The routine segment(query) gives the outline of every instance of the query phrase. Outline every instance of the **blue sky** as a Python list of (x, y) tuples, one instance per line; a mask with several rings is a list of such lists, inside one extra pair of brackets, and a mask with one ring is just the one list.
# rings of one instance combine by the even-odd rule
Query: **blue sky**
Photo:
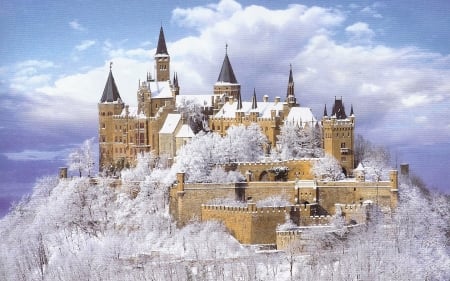
[(109, 69), (109, 62), (113, 60), (113, 71), (121, 94), (126, 103), (134, 105), (136, 87), (139, 79), (144, 79), (147, 71), (153, 71), (153, 58), (159, 27), (163, 25), (172, 61), (172, 70), (178, 72), (182, 94), (210, 94), (223, 58), (225, 43), (229, 44), (229, 56), (238, 80), (242, 85), (244, 97), (249, 98), (255, 87), (259, 97), (267, 93), (271, 98), (284, 95), (289, 65), (293, 65), (297, 97), (302, 105), (311, 107), (316, 116), (320, 117), (325, 103), (330, 106), (335, 96), (342, 96), (348, 109), (352, 103), (357, 117), (357, 132), (372, 141), (390, 148), (398, 162), (409, 162), (413, 171), (420, 174), (430, 186), (450, 191), (450, 117), (450, 36), (448, 32), (450, 8), (450, 1), (330, 1), (188, 1), (45, 1), (0, 1), (0, 178), (0, 203), (3, 207), (27, 191), (36, 177), (56, 173), (57, 167), (63, 165), (69, 151), (86, 139), (97, 135), (96, 109)]

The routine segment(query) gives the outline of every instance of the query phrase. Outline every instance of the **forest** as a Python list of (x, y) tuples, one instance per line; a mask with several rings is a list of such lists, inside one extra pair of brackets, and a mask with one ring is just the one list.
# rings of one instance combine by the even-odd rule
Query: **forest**
[[(209, 141), (205, 138), (219, 138), (211, 133), (196, 138), (181, 151), (176, 164), (170, 168), (152, 154), (146, 154), (139, 157), (136, 167), (122, 171), (123, 185), (117, 186), (115, 178), (100, 175), (92, 178), (92, 141), (85, 142), (81, 148), (70, 155), (69, 159), (74, 176), (70, 178), (44, 177), (37, 181), (32, 192), (14, 205), (7, 216), (0, 220), (0, 280), (231, 280), (450, 280), (450, 196), (426, 189), (426, 185), (415, 175), (401, 177), (399, 206), (388, 217), (373, 209), (366, 224), (352, 228), (346, 227), (337, 213), (333, 220), (334, 232), (310, 231), (308, 235), (312, 242), (306, 247), (293, 243), (284, 252), (239, 244), (220, 222), (194, 220), (185, 227), (179, 228), (169, 214), (169, 189), (173, 181), (175, 169), (185, 169), (192, 181), (241, 181), (243, 175), (231, 174), (209, 164), (214, 162), (214, 150), (206, 145), (237, 140), (242, 153), (231, 154), (235, 149), (229, 146), (225, 156), (244, 157), (250, 162), (262, 152), (251, 150), (240, 136), (250, 133), (243, 129), (235, 128), (242, 131), (229, 139)], [(262, 144), (264, 140), (256, 128), (250, 128), (254, 133), (244, 138)], [(379, 161), (372, 155), (372, 163), (384, 162), (386, 157)], [(372, 174), (381, 177), (382, 168)], [(362, 151), (371, 154), (366, 145)]]

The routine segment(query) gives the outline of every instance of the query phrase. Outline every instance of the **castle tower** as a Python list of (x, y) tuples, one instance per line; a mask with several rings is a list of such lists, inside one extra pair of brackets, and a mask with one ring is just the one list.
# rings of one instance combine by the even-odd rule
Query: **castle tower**
[(345, 108), (342, 99), (335, 98), (331, 116), (327, 116), (327, 111), (325, 105), (323, 120), (322, 118), (323, 134), (323, 147), (326, 153), (333, 156), (338, 160), (343, 168), (344, 173), (348, 176), (352, 175), (354, 164), (354, 137), (355, 117), (353, 113), (353, 106), (351, 109), (351, 116), (346, 116)]
[(229, 97), (233, 97), (233, 99), (238, 99), (240, 96), (240, 85), (236, 78), (228, 56), (227, 51), (228, 46), (226, 46), (226, 51), (221, 70), (217, 81), (214, 86), (214, 98), (215, 104), (219, 103), (220, 101), (225, 102)]
[(110, 65), (110, 70), (100, 102), (98, 103), (99, 125), (99, 167), (100, 171), (106, 169), (114, 164), (114, 154), (113, 145), (115, 140), (114, 137), (114, 126), (113, 115), (118, 115), (122, 112), (124, 105), (121, 98), (112, 73), (112, 62)]
[(156, 73), (156, 81), (166, 81), (170, 80), (170, 57), (167, 50), (164, 34), (162, 26), (161, 25), (159, 36), (157, 48), (156, 53), (154, 57), (155, 61)]
[(139, 85), (137, 93), (138, 109), (138, 113), (141, 113), (148, 117), (149, 117), (153, 116), (152, 109), (152, 96), (147, 83), (151, 81), (144, 82), (140, 83), (142, 82), (140, 82)]
[(250, 118), (252, 122), (257, 122), (257, 119), (259, 115), (258, 107), (257, 102), (256, 94), (256, 90), (254, 88), (254, 91), (252, 99), (252, 108), (250, 112)]
[(286, 102), (290, 108), (297, 105), (296, 96), (295, 98), (294, 83), (292, 69), (292, 65), (290, 65), (290, 69), (289, 76), (288, 85), (287, 89)]
[(178, 76), (176, 72), (174, 73), (173, 82), (173, 95), (175, 96), (179, 95), (180, 89), (178, 80)]

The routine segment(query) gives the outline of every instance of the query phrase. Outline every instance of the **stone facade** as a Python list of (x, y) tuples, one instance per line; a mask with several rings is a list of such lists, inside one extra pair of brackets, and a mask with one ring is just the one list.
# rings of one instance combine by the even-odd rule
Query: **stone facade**
[[(358, 224), (365, 223), (366, 217), (366, 207), (373, 204), (379, 207), (384, 213), (388, 214), (397, 206), (398, 196), (398, 176), (397, 171), (390, 171), (390, 181), (372, 182), (360, 182), (353, 179), (338, 182), (309, 180), (299, 180), (278, 182), (270, 181), (265, 182), (257, 181), (251, 181), (243, 183), (223, 184), (199, 183), (194, 184), (184, 182), (184, 173), (178, 173), (177, 182), (170, 190), (170, 211), (180, 227), (186, 224), (191, 220), (196, 219), (207, 220), (212, 219), (222, 221), (229, 230), (242, 244), (276, 244), (276, 229), (278, 225), (285, 223), (287, 218), (297, 225), (302, 227), (306, 226), (329, 225), (332, 216), (338, 213), (343, 216), (347, 224)], [(273, 196), (280, 196), (290, 203), (281, 207), (268, 207), (258, 208), (254, 203)], [(219, 198), (226, 198), (248, 204), (238, 207), (210, 203)]]
[[(213, 93), (198, 103), (203, 107), (205, 129), (223, 136), (229, 127), (239, 125), (250, 126), (253, 122), (259, 125), (269, 141), (266, 153), (275, 148), (283, 125), (288, 124), (319, 130), (322, 137), (322, 147), (326, 153), (335, 157), (341, 164), (347, 176), (356, 176), (347, 180), (335, 182), (316, 180), (310, 170), (317, 158), (284, 161), (253, 163), (232, 163), (224, 166), (225, 170), (237, 170), (246, 177), (247, 182), (226, 184), (212, 183), (186, 183), (183, 172), (177, 175), (177, 181), (170, 190), (170, 212), (180, 227), (195, 219), (207, 220), (214, 219), (222, 221), (236, 238), (243, 244), (277, 244), (276, 227), (289, 219), (300, 227), (328, 225), (332, 215), (338, 212), (344, 216), (347, 223), (363, 223), (365, 219), (365, 205), (376, 204), (387, 213), (397, 205), (398, 180), (397, 171), (391, 171), (389, 181), (367, 182), (360, 168), (354, 169), (354, 140), (355, 118), (352, 107), (349, 115), (346, 114), (342, 99), (335, 98), (332, 113), (328, 115), (326, 106), (322, 120), (317, 120), (309, 108), (300, 106), (295, 95), (294, 82), (291, 66), (289, 73), (288, 85), (284, 102), (277, 96), (272, 102), (267, 95), (259, 102), (254, 89), (252, 101), (241, 101), (241, 86), (236, 79), (227, 52), (218, 79), (213, 88)], [(122, 101), (111, 69), (98, 107), (99, 129), (99, 170), (114, 173), (122, 168), (135, 165), (138, 153), (153, 151), (157, 156), (173, 159), (177, 151), (195, 135), (182, 113), (178, 111), (179, 102), (190, 97), (181, 95), (177, 73), (170, 81), (170, 58), (161, 27), (155, 58), (155, 78), (148, 72), (146, 81), (139, 82), (136, 96), (137, 106), (131, 107)], [(280, 207), (257, 207), (256, 202), (275, 196), (282, 196), (288, 203)], [(212, 201), (225, 198), (234, 200), (246, 205), (240, 207), (213, 205)], [(279, 234), (281, 246), (301, 235), (301, 231), (288, 232)], [(200, 96), (191, 96), (198, 102)]]
[[(227, 52), (224, 59), (217, 82), (213, 85), (213, 93), (199, 102), (199, 96), (180, 95), (180, 89), (177, 73), (170, 81), (170, 56), (167, 50), (163, 31), (161, 27), (156, 53), (154, 57), (155, 78), (148, 72), (146, 81), (139, 82), (136, 96), (137, 106), (132, 107), (124, 103), (119, 94), (111, 69), (98, 107), (99, 129), (99, 169), (103, 171), (116, 172), (123, 168), (135, 165), (138, 153), (153, 151), (157, 155), (173, 159), (178, 149), (193, 137), (194, 133), (186, 133), (186, 120), (182, 117), (171, 131), (161, 130), (167, 126), (169, 114), (181, 114), (176, 110), (181, 100), (195, 99), (203, 108), (207, 130), (225, 135), (229, 127), (239, 125), (248, 126), (253, 123), (258, 124), (268, 139), (267, 154), (275, 147), (282, 127), (286, 122), (295, 123), (300, 126), (316, 127), (322, 130), (324, 151), (332, 155), (341, 162), (345, 170), (350, 175), (354, 167), (353, 147), (355, 119), (352, 108), (350, 118), (346, 116), (342, 100), (335, 99), (333, 113), (329, 118), (326, 113), (322, 121), (317, 121), (309, 108), (300, 106), (295, 95), (292, 67), (289, 72), (289, 76), (286, 97), (283, 102), (277, 95), (272, 102), (267, 95), (258, 102), (255, 90), (251, 101), (241, 101), (241, 88), (235, 76)], [(294, 172), (292, 169), (288, 174), (291, 179)]]

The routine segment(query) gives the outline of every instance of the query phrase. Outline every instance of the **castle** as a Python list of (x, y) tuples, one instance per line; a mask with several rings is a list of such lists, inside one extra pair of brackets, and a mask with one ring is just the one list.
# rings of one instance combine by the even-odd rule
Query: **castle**
[(247, 126), (254, 122), (259, 125), (269, 141), (267, 151), (275, 146), (282, 126), (287, 122), (305, 126), (321, 126), (323, 133), (323, 147), (325, 152), (333, 156), (341, 162), (345, 172), (351, 174), (354, 165), (353, 146), (355, 120), (352, 107), (350, 117), (346, 115), (342, 99), (335, 99), (332, 113), (328, 117), (325, 106), (324, 118), (320, 123), (312, 113), (310, 108), (300, 106), (295, 95), (292, 67), (289, 72), (286, 96), (284, 102), (277, 95), (272, 102), (266, 94), (259, 102), (255, 91), (251, 101), (242, 101), (240, 85), (236, 78), (227, 51), (217, 81), (214, 85), (212, 95), (181, 95), (177, 73), (170, 80), (170, 56), (167, 49), (163, 30), (161, 26), (155, 57), (155, 79), (147, 72), (147, 80), (140, 82), (137, 92), (137, 107), (131, 107), (122, 101), (111, 68), (109, 73), (103, 93), (98, 104), (100, 156), (99, 166), (101, 170), (119, 170), (134, 164), (138, 153), (154, 151), (158, 155), (173, 159), (178, 149), (196, 133), (187, 122), (186, 117), (177, 110), (185, 101), (192, 101), (202, 106), (209, 130), (224, 135), (230, 126), (242, 124)]
[[(345, 216), (347, 223), (363, 223), (365, 219), (365, 208), (370, 202), (375, 202), (384, 209), (396, 208), (398, 184), (397, 171), (391, 171), (387, 182), (365, 182), (363, 167), (355, 169), (354, 156), (354, 139), (355, 117), (352, 106), (348, 116), (341, 98), (335, 98), (330, 116), (325, 105), (322, 120), (317, 120), (310, 108), (300, 106), (296, 99), (292, 69), (290, 68), (284, 102), (277, 96), (272, 102), (267, 95), (259, 101), (255, 90), (251, 101), (242, 101), (241, 87), (234, 73), (227, 49), (212, 95), (181, 95), (177, 72), (170, 78), (170, 59), (165, 40), (163, 28), (161, 27), (154, 60), (155, 70), (154, 77), (148, 72), (146, 81), (139, 82), (136, 107), (131, 107), (122, 100), (115, 82), (111, 68), (98, 106), (99, 122), (99, 169), (107, 173), (112, 173), (135, 164), (138, 153), (151, 152), (172, 162), (178, 150), (198, 132), (181, 109), (186, 102), (197, 103), (202, 109), (203, 117), (201, 129), (225, 135), (229, 126), (258, 124), (268, 140), (266, 154), (275, 148), (283, 125), (294, 124), (300, 127), (320, 130), (322, 147), (325, 153), (337, 159), (346, 175), (351, 177), (344, 181), (334, 182), (324, 181), (313, 176), (311, 167), (317, 159), (306, 159), (261, 163), (235, 163), (225, 169), (236, 169), (246, 176), (247, 182), (229, 184), (207, 183), (186, 183), (183, 172), (177, 175), (177, 181), (170, 190), (170, 212), (181, 226), (193, 218), (221, 220), (240, 242), (246, 244), (270, 244), (279, 243), (282, 248), (288, 238), (297, 237), (299, 232), (280, 233), (277, 238), (276, 227), (288, 218), (300, 227), (329, 223), (330, 216), (338, 212)], [(289, 203), (282, 207), (259, 207), (255, 202), (274, 195), (283, 195)], [(245, 204), (241, 206), (211, 205), (211, 200), (218, 198), (232, 198)]]

